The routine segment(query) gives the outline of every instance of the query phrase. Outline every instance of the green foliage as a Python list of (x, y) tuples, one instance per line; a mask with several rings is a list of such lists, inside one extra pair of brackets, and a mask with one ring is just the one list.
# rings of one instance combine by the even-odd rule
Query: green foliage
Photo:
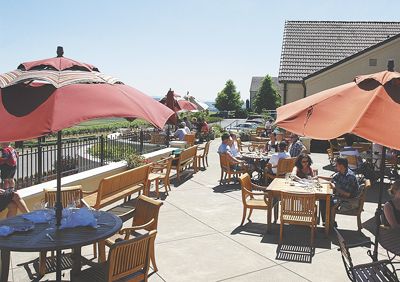
[(217, 94), (217, 97), (215, 101), (215, 106), (218, 110), (223, 111), (235, 111), (241, 109), (242, 106), (244, 102), (241, 99), (240, 94), (241, 93), (236, 91), (236, 86), (235, 86), (233, 81), (232, 80), (228, 80), (225, 85), (224, 89), (222, 91)]
[[(145, 121), (141, 120), (135, 120), (131, 122), (127, 121), (118, 121), (107, 123), (98, 123), (94, 125), (90, 125), (90, 123), (86, 122), (82, 125), (78, 125), (70, 128), (64, 129), (62, 132), (63, 136), (89, 135), (90, 134), (98, 134), (114, 132), (120, 128), (136, 128), (149, 125), (149, 123)], [(56, 137), (56, 134), (53, 134), (52, 137)]]
[(216, 123), (221, 121), (224, 119), (220, 117), (208, 116), (210, 117), (207, 117), (206, 121), (208, 124), (212, 123)]
[(261, 86), (256, 95), (253, 105), (254, 110), (258, 113), (260, 113), (264, 110), (274, 110), (278, 107), (280, 106), (280, 97), (277, 91), (274, 87), (273, 84), (272, 79), (268, 74), (263, 80)]
[(216, 138), (221, 137), (221, 136), (224, 131), (224, 129), (219, 125), (215, 124), (211, 126), (212, 130), (213, 134), (214, 132), (214, 137)]
[[(107, 142), (104, 146), (105, 146), (104, 151), (104, 157), (105, 159), (110, 161), (115, 162), (123, 160), (126, 156), (134, 154), (138, 154), (137, 153), (134, 147), (128, 146), (124, 144), (110, 144), (110, 146)], [(97, 145), (92, 146), (89, 150), (90, 155), (100, 158), (101, 156), (101, 145), (99, 144), (95, 144)]]
[(243, 119), (248, 117), (248, 113), (247, 109), (239, 108), (241, 109), (236, 110), (235, 113), (235, 118), (239, 118)]
[(138, 154), (134, 153), (133, 153), (124, 158), (127, 163), (127, 168), (130, 169), (131, 169), (145, 165), (147, 163), (146, 159), (142, 156)]

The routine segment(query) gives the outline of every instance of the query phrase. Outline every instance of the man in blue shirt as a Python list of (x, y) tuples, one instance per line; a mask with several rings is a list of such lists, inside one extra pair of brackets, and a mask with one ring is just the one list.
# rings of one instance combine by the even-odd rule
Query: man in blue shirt
[[(359, 193), (359, 185), (357, 179), (355, 175), (348, 167), (348, 159), (339, 157), (336, 161), (336, 173), (331, 180), (331, 184), (334, 191), (334, 195), (330, 202), (337, 208), (343, 210), (349, 210), (357, 208), (359, 202), (357, 197)], [(320, 207), (322, 220), (325, 224), (325, 219), (326, 203), (324, 200), (320, 200)], [(335, 213), (336, 209), (332, 209), (331, 222), (334, 222), (335, 218)]]

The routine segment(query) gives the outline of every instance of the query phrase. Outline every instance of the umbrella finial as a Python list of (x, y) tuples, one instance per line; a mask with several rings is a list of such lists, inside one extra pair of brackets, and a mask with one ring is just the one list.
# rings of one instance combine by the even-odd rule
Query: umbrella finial
[(387, 70), (391, 72), (394, 72), (394, 61), (395, 60), (391, 59), (389, 60), (388, 61)]
[(62, 46), (58, 46), (57, 49), (57, 57), (63, 57), (64, 51), (63, 52), (63, 47)]

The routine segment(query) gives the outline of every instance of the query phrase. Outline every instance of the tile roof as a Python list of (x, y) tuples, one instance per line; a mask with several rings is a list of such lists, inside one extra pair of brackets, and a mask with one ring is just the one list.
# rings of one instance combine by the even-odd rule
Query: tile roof
[(353, 22), (331, 21), (286, 21), (284, 31), (281, 57), (279, 73), (279, 81), (300, 81), (305, 77), (324, 68), (388, 39), (396, 35), (400, 34), (400, 22)]
[[(263, 82), (264, 77), (257, 76), (253, 76), (255, 77), (252, 77), (250, 88), (250, 92), (257, 92), (261, 86), (262, 80)], [(280, 94), (282, 86), (281, 85), (278, 81), (278, 77), (271, 77), (276, 90), (280, 93), (278, 94)]]

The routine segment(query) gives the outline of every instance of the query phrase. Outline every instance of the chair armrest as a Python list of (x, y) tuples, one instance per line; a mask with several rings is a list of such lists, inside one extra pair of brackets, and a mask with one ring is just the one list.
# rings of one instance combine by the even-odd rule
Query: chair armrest
[(368, 245), (373, 245), (375, 244), (371, 241), (364, 241), (362, 242), (361, 242), (353, 244), (346, 244), (347, 248), (351, 249), (349, 248), (362, 247)]
[(133, 231), (137, 230), (144, 229), (147, 227), (148, 227), (153, 224), (155, 220), (154, 221), (154, 218), (148, 222), (142, 225), (129, 227), (124, 228), (119, 231), (119, 234), (122, 235), (124, 234), (129, 236), (129, 234)]
[(246, 193), (250, 194), (254, 196), (263, 196), (267, 195), (268, 197), (269, 193), (265, 192), (254, 192), (250, 191), (247, 189), (242, 187), (242, 189), (246, 191)]
[(252, 187), (256, 189), (257, 190), (262, 191), (266, 191), (267, 193), (267, 187), (259, 185), (252, 183)]
[(90, 191), (82, 190), (82, 194), (85, 195), (89, 195), (97, 192), (97, 189), (93, 191)]
[(83, 207), (87, 207), (88, 209), (92, 209), (88, 203), (83, 199), (80, 199), (81, 205)]

